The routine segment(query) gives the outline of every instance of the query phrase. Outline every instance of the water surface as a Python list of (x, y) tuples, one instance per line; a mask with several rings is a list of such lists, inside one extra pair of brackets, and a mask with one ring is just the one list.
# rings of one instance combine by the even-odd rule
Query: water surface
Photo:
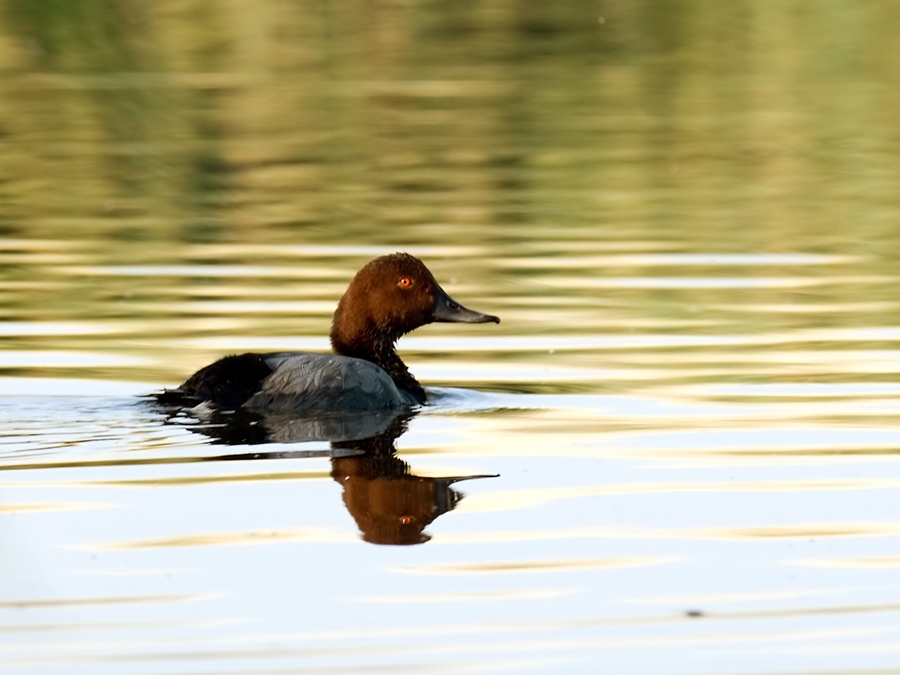
[[(898, 260), (900, 66), (892, 55), (897, 11), (890, 3), (680, 3), (671, 2), (394, 4), (340, 9), (274, 1), (223, 5), (164, 2), (142, 8), (105, 2), (0, 4), (0, 548), (0, 665), (14, 673), (576, 672), (669, 673), (882, 673), (900, 666), (900, 423)], [(345, 419), (340, 443), (289, 419), (244, 426), (156, 406), (149, 397), (219, 356), (247, 350), (326, 350), (331, 312), (353, 273), (370, 258), (400, 249), (422, 257), (447, 291), (468, 306), (501, 316), (500, 326), (433, 325), (401, 339), (399, 349), (433, 403), (407, 419), (374, 421), (375, 440), (361, 441)]]

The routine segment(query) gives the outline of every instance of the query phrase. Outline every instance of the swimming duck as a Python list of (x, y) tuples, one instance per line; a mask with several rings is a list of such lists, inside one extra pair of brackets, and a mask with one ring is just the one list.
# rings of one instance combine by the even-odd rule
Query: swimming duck
[(396, 253), (371, 260), (357, 273), (339, 302), (333, 318), (330, 336), (333, 354), (300, 352), (252, 353), (227, 356), (199, 370), (176, 389), (165, 392), (170, 401), (173, 395), (195, 404), (206, 400), (220, 407), (291, 413), (330, 412), (372, 412), (407, 408), (427, 403), (426, 393), (396, 352), (395, 343), (400, 337), (421, 326), (434, 322), (499, 323), (498, 317), (467, 309), (451, 298), (440, 286), (422, 261), (407, 253)]

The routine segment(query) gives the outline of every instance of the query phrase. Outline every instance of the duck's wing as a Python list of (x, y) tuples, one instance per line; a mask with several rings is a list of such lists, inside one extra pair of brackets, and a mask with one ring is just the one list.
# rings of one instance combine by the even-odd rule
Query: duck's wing
[(260, 384), (259, 389), (243, 404), (246, 408), (277, 412), (307, 413), (312, 412), (365, 412), (406, 408), (417, 404), (411, 395), (399, 389), (384, 370), (371, 362), (346, 356), (295, 352), (264, 355), (264, 362), (271, 372)]

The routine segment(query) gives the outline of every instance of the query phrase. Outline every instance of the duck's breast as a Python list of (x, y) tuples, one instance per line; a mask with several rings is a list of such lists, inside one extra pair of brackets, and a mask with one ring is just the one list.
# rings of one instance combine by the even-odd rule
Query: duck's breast
[(362, 412), (395, 409), (414, 406), (416, 402), (410, 394), (399, 389), (383, 369), (368, 361), (344, 356), (297, 352), (266, 355), (266, 362), (274, 371), (262, 381), (260, 389), (245, 403), (243, 407), (274, 412)]

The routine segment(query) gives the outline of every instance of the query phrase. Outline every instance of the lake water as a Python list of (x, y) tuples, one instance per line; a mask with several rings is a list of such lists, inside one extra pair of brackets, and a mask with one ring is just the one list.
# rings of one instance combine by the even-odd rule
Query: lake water
[[(900, 68), (895, 45), (900, 5), (856, 2), (399, 2), (339, 5), (305, 2), (56, 2), (0, 3), (0, 661), (2, 673), (133, 674), (442, 673), (885, 673), (900, 668)], [(399, 249), (419, 255), (457, 301), (501, 317), (501, 325), (431, 325), (401, 339), (398, 349), (433, 401), (409, 419), (377, 421), (374, 441), (305, 440), (301, 419), (245, 427), (160, 407), (149, 397), (223, 354), (252, 350), (326, 350), (332, 310), (354, 272), (372, 257)]]

